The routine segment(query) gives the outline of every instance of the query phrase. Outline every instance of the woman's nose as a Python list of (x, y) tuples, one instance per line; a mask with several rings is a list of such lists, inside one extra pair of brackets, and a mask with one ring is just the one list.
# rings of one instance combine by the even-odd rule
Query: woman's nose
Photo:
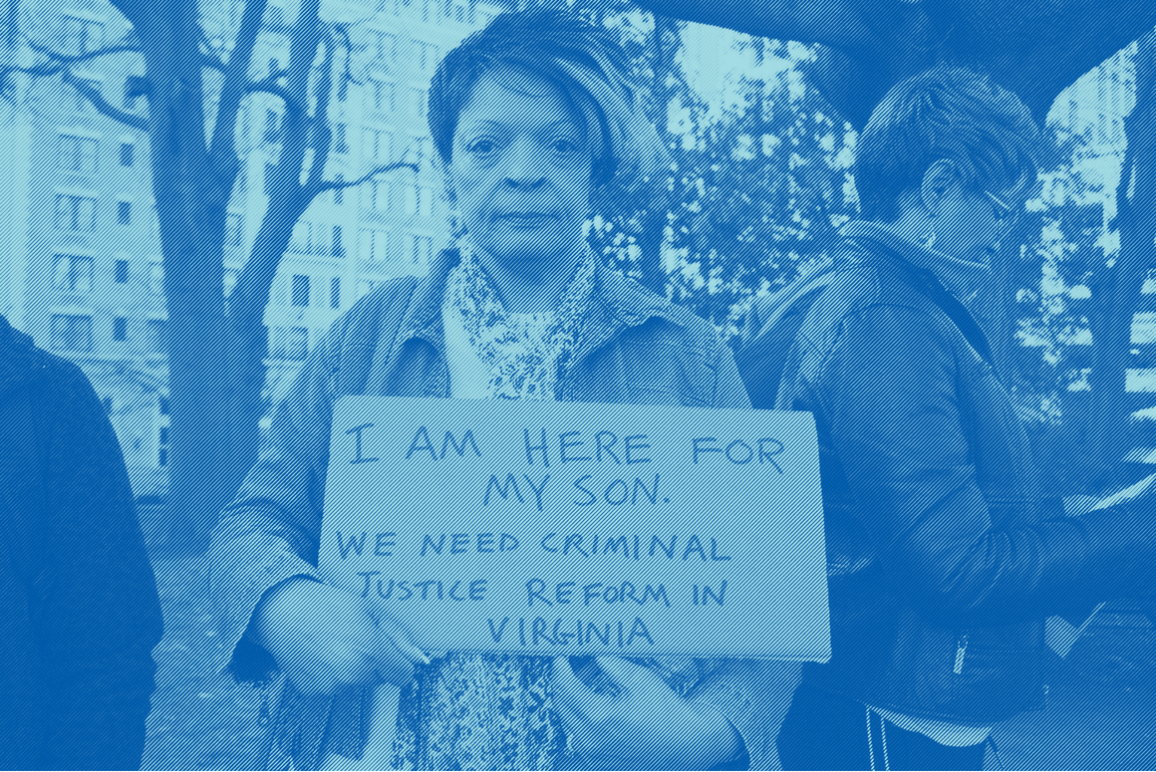
[(542, 184), (545, 178), (541, 155), (532, 142), (520, 140), (511, 147), (508, 164), (506, 168), (505, 181), (508, 186), (516, 188), (535, 188)]

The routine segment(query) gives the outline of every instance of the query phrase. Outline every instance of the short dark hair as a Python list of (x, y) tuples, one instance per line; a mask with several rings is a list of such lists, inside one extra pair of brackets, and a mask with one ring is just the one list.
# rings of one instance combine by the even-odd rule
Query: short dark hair
[(642, 115), (626, 55), (610, 31), (588, 23), (573, 14), (558, 10), (535, 9), (499, 14), (487, 27), (470, 35), (438, 64), (429, 92), (428, 122), (434, 145), (442, 161), (448, 164), (452, 158), (453, 139), (459, 117), (478, 79), (487, 72), (502, 66), (518, 67), (558, 84), (583, 120), (594, 159), (594, 184), (606, 184), (612, 180), (628, 184), (636, 177), (650, 175), (656, 162), (665, 158), (665, 151), (652, 128)]
[(893, 221), (899, 216), (897, 201), (903, 192), (918, 188), (929, 165), (944, 158), (957, 166), (965, 186), (1025, 192), (1036, 183), (1040, 132), (1028, 109), (1016, 95), (994, 83), (987, 76), (959, 67), (938, 66), (894, 85), (875, 109), (859, 139), (855, 165), (855, 179), (862, 219)]

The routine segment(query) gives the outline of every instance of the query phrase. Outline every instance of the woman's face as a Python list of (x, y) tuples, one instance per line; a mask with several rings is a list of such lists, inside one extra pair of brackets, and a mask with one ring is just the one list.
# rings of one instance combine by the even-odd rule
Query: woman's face
[(522, 69), (503, 67), (480, 76), (459, 116), (453, 140), (450, 179), (466, 229), (480, 249), (511, 268), (561, 259), (573, 254), (582, 242), (582, 228), (590, 207), (592, 158), (583, 124), (563, 92), (549, 81)]
[[(931, 198), (928, 209), (934, 212), (935, 245), (936, 249), (972, 262), (989, 264), (998, 250), (1000, 242), (1014, 221), (1019, 202), (1018, 194), (1014, 191), (989, 191), (982, 187), (964, 186), (952, 167), (947, 165), (941, 182), (925, 184), (925, 192), (929, 186), (935, 190), (929, 195), (925, 194), (925, 200)], [(927, 173), (933, 176), (936, 171), (932, 170)]]

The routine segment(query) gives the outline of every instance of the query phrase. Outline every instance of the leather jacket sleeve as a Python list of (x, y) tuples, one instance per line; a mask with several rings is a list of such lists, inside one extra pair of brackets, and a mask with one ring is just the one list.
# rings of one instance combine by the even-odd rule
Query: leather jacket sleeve
[(979, 485), (957, 387), (959, 378), (970, 377), (956, 350), (927, 312), (909, 307), (877, 304), (846, 314), (807, 388), (828, 434), (879, 560), (895, 589), (928, 619), (939, 623), (985, 625), (1011, 623), (1072, 608), (1075, 603), (1153, 592), (1156, 508), (1148, 501), (1095, 511), (1081, 518), (1060, 518), (1033, 524), (996, 527)]

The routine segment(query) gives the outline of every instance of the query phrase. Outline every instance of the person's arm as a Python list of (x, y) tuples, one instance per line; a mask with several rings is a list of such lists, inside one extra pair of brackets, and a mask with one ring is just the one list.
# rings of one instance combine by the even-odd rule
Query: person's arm
[[(1001, 624), (1043, 616), (1076, 603), (1127, 593), (1144, 584), (1151, 593), (1154, 524), (1150, 517), (1140, 517), (1142, 504), (1103, 510), (1078, 519), (1066, 518), (1007, 528), (996, 527), (978, 482), (973, 453), (965, 434), (957, 380), (979, 375), (962, 369), (979, 366), (961, 362), (927, 313), (904, 307), (874, 305), (843, 318), (838, 337), (810, 387), (820, 421), (825, 422), (866, 527), (895, 588), (927, 618), (949, 624)], [(1007, 458), (1005, 464), (1031, 464), (1030, 458)], [(1016, 420), (1009, 408), (1008, 422)]]
[(210, 552), (210, 593), (217, 611), (224, 647), (219, 669), (229, 671), (240, 682), (258, 682), (268, 679), (278, 667), (266, 649), (256, 639), (250, 626), (256, 608), (270, 590), (299, 578), (322, 582), (316, 567), (332, 415), (334, 373), (338, 365), (344, 329), (340, 319), (310, 354), (286, 396), (275, 409), (271, 424), (261, 443), (258, 461), (248, 474), (235, 498), (223, 511), (212, 537)]
[(46, 542), (35, 547), (52, 571), (35, 615), (47, 694), (49, 728), (44, 759), (47, 769), (136, 769), (140, 766), (156, 667), (151, 652), (163, 635), (163, 622), (154, 575), (146, 553), (120, 446), (102, 405), (84, 375), (72, 365), (63, 366), (46, 381), (37, 412), (48, 420), (39, 428), (45, 435), (43, 477), (47, 508), (40, 523)]
[[(311, 353), (284, 400), (277, 407), (255, 463), (233, 502), (226, 507), (213, 534), (210, 552), (210, 592), (217, 610), (224, 648), (219, 667), (241, 682), (261, 682), (281, 669), (304, 694), (332, 694), (349, 686), (388, 680), (403, 685), (412, 677), (411, 663), (425, 661), (424, 655), (408, 643), (406, 633), (390, 620), (373, 616), (353, 594), (324, 584), (317, 567), (333, 408), (337, 376), (368, 367), (381, 344), (380, 309), (403, 298), (409, 284), (399, 281), (388, 291), (367, 296), (332, 326), (323, 341)], [(348, 351), (364, 360), (342, 361)]]

